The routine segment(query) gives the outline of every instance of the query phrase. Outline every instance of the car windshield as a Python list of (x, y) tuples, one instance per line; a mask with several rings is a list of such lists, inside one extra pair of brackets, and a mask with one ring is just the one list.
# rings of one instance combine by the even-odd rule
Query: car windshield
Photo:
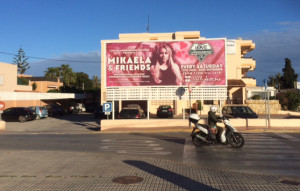
[(122, 115), (127, 114), (137, 115), (138, 114), (138, 110), (136, 109), (125, 109), (123, 110), (122, 110), (120, 114)]
[(232, 110), (239, 112), (237, 113), (243, 113), (254, 114), (254, 112), (248, 107), (237, 107)]
[(35, 112), (35, 108), (28, 108), (29, 111), (34, 112)]
[(171, 107), (169, 106), (160, 106), (160, 109), (165, 110), (165, 109), (169, 109)]

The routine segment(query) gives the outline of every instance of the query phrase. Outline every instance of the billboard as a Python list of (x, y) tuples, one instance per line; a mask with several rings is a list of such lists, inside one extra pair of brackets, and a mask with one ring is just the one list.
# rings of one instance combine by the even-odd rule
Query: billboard
[(226, 71), (226, 66), (225, 39), (206, 39), (208, 40), (180, 41), (148, 42), (128, 42), (106, 43), (106, 87), (122, 87), (145, 86), (185, 86), (189, 85), (198, 86), (227, 86)]

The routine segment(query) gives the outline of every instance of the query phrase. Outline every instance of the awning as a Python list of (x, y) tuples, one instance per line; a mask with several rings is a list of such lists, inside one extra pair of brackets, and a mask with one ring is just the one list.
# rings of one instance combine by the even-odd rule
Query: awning
[(247, 85), (242, 81), (244, 80), (236, 79), (228, 79), (227, 81), (228, 87), (244, 87)]

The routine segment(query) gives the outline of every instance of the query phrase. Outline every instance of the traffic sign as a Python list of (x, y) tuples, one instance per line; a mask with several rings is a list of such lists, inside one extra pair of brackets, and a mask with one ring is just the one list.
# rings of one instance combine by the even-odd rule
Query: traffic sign
[(5, 108), (5, 103), (1, 101), (0, 102), (0, 111), (3, 111)]
[(103, 112), (112, 112), (112, 103), (110, 102), (106, 103), (103, 103)]

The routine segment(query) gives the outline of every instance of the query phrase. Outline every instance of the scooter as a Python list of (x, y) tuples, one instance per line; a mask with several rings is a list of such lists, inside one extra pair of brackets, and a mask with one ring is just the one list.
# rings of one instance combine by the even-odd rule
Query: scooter
[(230, 120), (226, 117), (222, 116), (222, 122), (224, 123), (225, 127), (223, 131), (221, 132), (219, 131), (216, 136), (216, 139), (213, 139), (209, 134), (209, 127), (208, 125), (200, 124), (197, 122), (201, 119), (200, 118), (197, 114), (191, 114), (189, 118), (189, 121), (195, 125), (191, 134), (193, 144), (198, 147), (204, 145), (209, 145), (218, 143), (226, 145), (228, 144), (232, 145), (230, 146), (237, 149), (242, 147), (245, 143), (244, 137), (243, 137), (241, 133), (237, 132), (237, 130), (230, 124)]

